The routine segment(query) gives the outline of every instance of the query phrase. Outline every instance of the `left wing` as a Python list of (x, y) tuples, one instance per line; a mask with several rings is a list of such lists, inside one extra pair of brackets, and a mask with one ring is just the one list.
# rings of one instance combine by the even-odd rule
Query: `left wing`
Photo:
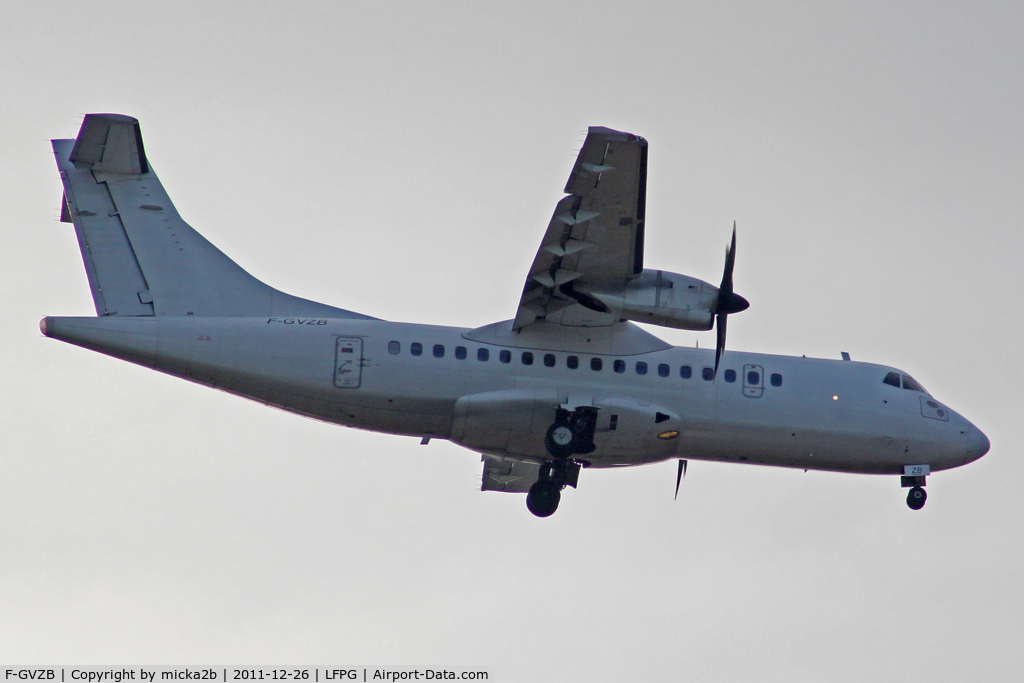
[(591, 127), (565, 187), (567, 196), (558, 203), (529, 273), (512, 329), (520, 329), (538, 320), (543, 320), (569, 326), (610, 326), (619, 320), (619, 314), (586, 292), (595, 289), (620, 289), (643, 272), (643, 257), (647, 156), (647, 141), (642, 137), (601, 127)]

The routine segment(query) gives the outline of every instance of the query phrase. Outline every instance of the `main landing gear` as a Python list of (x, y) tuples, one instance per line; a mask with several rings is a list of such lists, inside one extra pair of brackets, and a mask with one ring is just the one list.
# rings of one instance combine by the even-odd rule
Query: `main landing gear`
[(538, 479), (531, 487), (527, 495), (527, 507), (532, 514), (539, 517), (548, 517), (556, 511), (560, 502), (561, 490), (567, 485), (575, 488), (581, 466), (571, 456), (592, 453), (595, 449), (593, 438), (596, 426), (597, 410), (593, 408), (580, 408), (572, 412), (560, 408), (557, 412), (555, 421), (546, 432), (544, 442), (551, 459), (542, 463)]
[(919, 510), (923, 508), (927, 499), (927, 495), (924, 489), (926, 476), (901, 476), (901, 486), (904, 488), (910, 488), (906, 501), (909, 508), (913, 510)]

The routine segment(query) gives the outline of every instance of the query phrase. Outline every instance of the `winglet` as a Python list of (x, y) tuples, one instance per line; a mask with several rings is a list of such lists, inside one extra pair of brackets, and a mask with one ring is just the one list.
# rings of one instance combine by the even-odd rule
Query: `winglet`
[(95, 171), (121, 174), (136, 175), (147, 173), (149, 169), (145, 154), (138, 120), (132, 117), (116, 114), (86, 114), (69, 158), (76, 168), (90, 168)]

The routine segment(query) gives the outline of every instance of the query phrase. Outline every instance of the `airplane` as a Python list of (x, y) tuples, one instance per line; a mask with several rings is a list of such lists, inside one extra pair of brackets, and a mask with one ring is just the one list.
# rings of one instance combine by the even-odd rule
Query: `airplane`
[[(911, 510), (924, 507), (927, 475), (976, 461), (990, 449), (989, 440), (976, 426), (929, 394), (920, 383), (898, 368), (864, 362), (772, 355), (725, 350), (728, 317), (749, 308), (748, 301), (732, 290), (737, 245), (735, 223), (719, 286), (685, 275), (643, 267), (648, 143), (639, 135), (591, 126), (526, 277), (515, 317), (474, 329), (391, 322), (283, 293), (253, 277), (182, 220), (147, 159), (138, 119), (119, 114), (87, 114), (76, 138), (51, 141), (64, 189), (60, 220), (74, 225), (96, 310), (96, 317), (44, 317), (39, 324), (43, 335), (318, 420), (388, 434), (447, 440), (482, 454), (482, 490), (526, 493), (526, 508), (540, 518), (554, 514), (566, 487), (577, 488), (582, 469), (622, 467), (677, 460), (676, 495), (690, 459), (817, 470), (899, 476)], [(717, 332), (716, 349), (673, 347), (636, 324)]]

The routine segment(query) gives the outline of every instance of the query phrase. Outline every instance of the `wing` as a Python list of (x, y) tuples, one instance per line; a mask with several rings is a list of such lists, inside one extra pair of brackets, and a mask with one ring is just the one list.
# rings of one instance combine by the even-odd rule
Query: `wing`
[(513, 327), (518, 330), (540, 319), (570, 326), (608, 326), (618, 321), (618, 314), (587, 293), (588, 289), (621, 287), (643, 272), (644, 227), (647, 159), (647, 141), (642, 137), (601, 127), (591, 127), (565, 187), (567, 195), (557, 205), (528, 276)]

